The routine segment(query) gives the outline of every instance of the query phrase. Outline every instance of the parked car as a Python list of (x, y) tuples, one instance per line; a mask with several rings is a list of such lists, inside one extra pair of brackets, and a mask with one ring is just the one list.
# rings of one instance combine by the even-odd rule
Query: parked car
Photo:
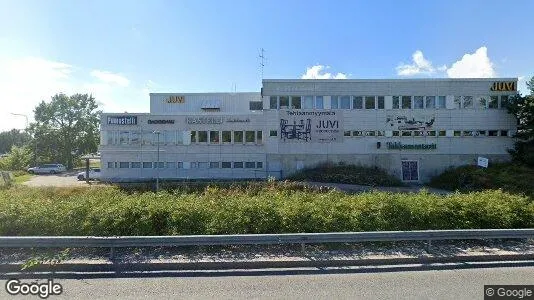
[(46, 164), (35, 167), (27, 168), (27, 172), (33, 174), (54, 174), (61, 173), (66, 171), (66, 167), (61, 164)]
[[(100, 175), (101, 173), (99, 168), (89, 169), (89, 180), (96, 180), (100, 179)], [(86, 178), (86, 172), (84, 171), (77, 174), (78, 181), (79, 180), (85, 180)]]

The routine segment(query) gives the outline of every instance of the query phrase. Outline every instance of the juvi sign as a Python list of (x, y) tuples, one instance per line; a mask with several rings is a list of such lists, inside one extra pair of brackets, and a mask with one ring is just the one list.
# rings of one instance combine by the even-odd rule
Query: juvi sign
[(343, 116), (341, 111), (323, 111), (289, 110), (280, 110), (280, 137), (283, 142), (313, 142), (320, 143), (343, 142)]

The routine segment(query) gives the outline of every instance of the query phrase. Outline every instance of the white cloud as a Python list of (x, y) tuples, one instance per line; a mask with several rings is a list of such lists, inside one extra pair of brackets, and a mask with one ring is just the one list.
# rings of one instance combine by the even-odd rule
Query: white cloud
[(17, 58), (6, 58), (0, 57), (0, 89), (2, 93), (0, 100), (2, 107), (0, 111), (0, 131), (16, 128), (21, 129), (25, 128), (25, 117), (15, 116), (11, 113), (27, 115), (31, 123), (33, 118), (33, 110), (40, 101), (49, 101), (53, 95), (61, 92), (66, 94), (81, 93), (93, 94), (100, 108), (107, 112), (144, 112), (148, 111), (149, 102), (143, 86), (132, 86), (129, 80), (123, 76), (114, 73), (95, 70), (90, 72), (66, 63), (33, 57)]
[(486, 78), (495, 77), (496, 73), (493, 67), (493, 64), (489, 58), (487, 54), (487, 49), (484, 45), (471, 54), (467, 53), (457, 62), (453, 63), (451, 67), (446, 70), (448, 77), (453, 78)]
[(125, 87), (129, 85), (129, 80), (121, 75), (106, 71), (94, 70), (92, 71), (91, 71), (90, 75), (98, 79), (103, 82), (107, 83), (116, 84)]
[(331, 74), (333, 73), (324, 72), (324, 70), (330, 68), (329, 66), (319, 65), (314, 65), (314, 66), (307, 68), (306, 73), (301, 76), (302, 79), (347, 79), (347, 75), (343, 73)]
[(435, 70), (431, 62), (424, 58), (422, 51), (418, 50), (413, 53), (412, 58), (412, 64), (406, 64), (402, 63), (397, 66), (397, 74), (401, 76), (411, 76), (421, 74), (431, 74), (435, 72)]
[(484, 78), (495, 77), (496, 73), (494, 69), (494, 65), (491, 61), (487, 54), (487, 48), (483, 45), (473, 53), (467, 53), (459, 60), (453, 63), (449, 69), (446, 64), (436, 68), (435, 68), (429, 60), (425, 59), (422, 51), (420, 50), (415, 51), (412, 56), (412, 64), (407, 64), (402, 63), (396, 68), (398, 76), (434, 75), (432, 74), (445, 75), (450, 78)]

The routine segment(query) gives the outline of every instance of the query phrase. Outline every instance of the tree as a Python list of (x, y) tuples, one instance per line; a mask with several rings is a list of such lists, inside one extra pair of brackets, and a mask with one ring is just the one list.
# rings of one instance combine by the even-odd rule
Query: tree
[(518, 94), (511, 98), (506, 105), (509, 113), (513, 114), (518, 120), (518, 129), (515, 136), (517, 140), (514, 145), (514, 149), (510, 150), (510, 153), (515, 160), (529, 165), (534, 167), (534, 76), (526, 83), (531, 95), (523, 96)]
[(27, 147), (21, 147), (13, 146), (10, 152), (7, 157), (0, 159), (0, 169), (13, 171), (24, 170), (29, 166), (31, 159), (32, 154), (31, 150)]
[(35, 122), (31, 124), (30, 130), (33, 134), (35, 139), (37, 152), (41, 160), (63, 163), (68, 169), (72, 169), (74, 160), (83, 154), (92, 153), (97, 151), (99, 143), (99, 120), (101, 111), (97, 110), (98, 106), (95, 100), (92, 96), (85, 94), (76, 94), (69, 96), (62, 94), (55, 94), (49, 103), (43, 101), (34, 109), (34, 115)]
[(27, 132), (23, 132), (17, 129), (13, 129), (9, 131), (0, 132), (0, 154), (9, 152), (14, 145), (20, 147), (29, 143), (30, 141), (30, 137)]

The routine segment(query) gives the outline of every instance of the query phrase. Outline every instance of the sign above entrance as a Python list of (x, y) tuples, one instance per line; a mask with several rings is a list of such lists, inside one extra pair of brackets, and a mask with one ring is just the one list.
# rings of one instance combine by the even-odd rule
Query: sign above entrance
[(516, 83), (512, 81), (510, 82), (493, 82), (493, 84), (490, 89), (492, 91), (516, 91)]
[(169, 103), (185, 103), (185, 97), (183, 96), (169, 96), (169, 98), (167, 98), (166, 102)]

